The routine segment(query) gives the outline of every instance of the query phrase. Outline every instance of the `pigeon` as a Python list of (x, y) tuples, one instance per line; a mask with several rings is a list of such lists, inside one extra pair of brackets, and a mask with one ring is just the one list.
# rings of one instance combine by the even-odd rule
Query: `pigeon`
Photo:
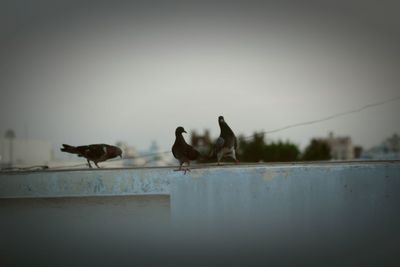
[(92, 168), (90, 161), (93, 161), (95, 165), (99, 168), (98, 163), (119, 156), (122, 158), (122, 150), (118, 147), (105, 144), (95, 144), (83, 146), (78, 146), (76, 147), (65, 144), (63, 144), (63, 148), (60, 149), (61, 151), (69, 153), (76, 154), (80, 157), (86, 158), (88, 163), (89, 167)]
[[(172, 152), (175, 158), (179, 160), (180, 166), (176, 171), (180, 171), (183, 170), (185, 173), (190, 170), (189, 168), (191, 160), (195, 160), (200, 158), (200, 153), (190, 145), (186, 143), (185, 139), (182, 135), (182, 133), (186, 133), (186, 132), (183, 127), (177, 127), (175, 132), (175, 136), (176, 136), (175, 142), (172, 147)], [(182, 166), (185, 162), (188, 164), (188, 168), (182, 170)]]
[(218, 164), (220, 166), (220, 162), (223, 157), (228, 156), (232, 157), (235, 161), (237, 163), (239, 162), (236, 157), (237, 141), (237, 139), (235, 135), (231, 129), (225, 121), (223, 116), (219, 116), (218, 118), (218, 122), (221, 130), (220, 135), (216, 141), (215, 143), (214, 150), (214, 156), (216, 153)]

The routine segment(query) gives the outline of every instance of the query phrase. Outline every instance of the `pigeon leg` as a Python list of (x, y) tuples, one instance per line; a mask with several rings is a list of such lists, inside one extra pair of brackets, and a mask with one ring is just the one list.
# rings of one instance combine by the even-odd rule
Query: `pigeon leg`
[(239, 164), (239, 161), (236, 157), (236, 153), (234, 149), (232, 152), (232, 157), (235, 161), (235, 164)]
[(189, 168), (185, 168), (184, 171), (185, 176), (187, 172), (191, 172), (191, 169)]
[(190, 161), (186, 162), (188, 163), (188, 166), (185, 170), (185, 175), (186, 173), (187, 172), (191, 172), (191, 169), (189, 168), (190, 166)]
[(178, 170), (181, 171), (182, 171), (182, 167), (184, 163), (185, 162), (181, 162)]
[(93, 168), (92, 167), (89, 160), (87, 158), (87, 160), (89, 167), (89, 168)]
[[(188, 168), (184, 168), (182, 167), (184, 162), (182, 162), (179, 167), (178, 169), (177, 169), (173, 171), (183, 171), (185, 175), (189, 170), (189, 172), (192, 171)], [(188, 164), (190, 165), (189, 162)]]
[(190, 173), (190, 169), (187, 168), (183, 168), (181, 169), (177, 169), (173, 171), (183, 171), (184, 173), (185, 175), (188, 170)]
[(180, 165), (178, 169), (174, 170), (175, 171), (183, 171), (182, 167), (183, 163), (184, 162), (180, 162)]
[(223, 153), (221, 152), (217, 154), (217, 165), (219, 166), (222, 164), (220, 162), (223, 156)]
[(99, 168), (100, 168), (97, 162), (94, 162), (98, 169)]

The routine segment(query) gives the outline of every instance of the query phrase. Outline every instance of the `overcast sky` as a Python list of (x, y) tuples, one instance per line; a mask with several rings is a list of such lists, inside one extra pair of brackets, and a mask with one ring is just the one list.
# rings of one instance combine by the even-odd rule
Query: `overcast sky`
[[(369, 5), (367, 1), (319, 1), (293, 4), (283, 1), (276, 5), (264, 2), (234, 1), (222, 3), (200, 1), (196, 3), (164, 1), (160, 3), (151, 1), (111, 4), (87, 4), (71, 1), (8, 1), (1, 3), (0, 84), (0, 134), (11, 128), (16, 131), (17, 136), (48, 140), (55, 144), (68, 143), (74, 145), (94, 143), (114, 143), (121, 140), (142, 149), (148, 148), (152, 140), (156, 140), (163, 150), (170, 148), (174, 140), (174, 131), (177, 126), (202, 132), (207, 127), (215, 138), (219, 133), (217, 117), (222, 114), (237, 134), (249, 135), (258, 130), (270, 130), (294, 123), (316, 119), (400, 95), (399, 85), (400, 75), (400, 22), (396, 1)], [(326, 136), (330, 130), (339, 135), (351, 135), (355, 144), (371, 147), (396, 132), (400, 133), (400, 103), (397, 101), (334, 120), (272, 134), (267, 138), (289, 140), (303, 147), (315, 136)]]

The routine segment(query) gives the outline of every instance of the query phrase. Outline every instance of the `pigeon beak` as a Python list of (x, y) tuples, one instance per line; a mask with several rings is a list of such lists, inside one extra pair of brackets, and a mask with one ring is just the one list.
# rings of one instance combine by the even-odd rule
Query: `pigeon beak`
[(185, 131), (183, 131), (183, 133), (188, 133)]

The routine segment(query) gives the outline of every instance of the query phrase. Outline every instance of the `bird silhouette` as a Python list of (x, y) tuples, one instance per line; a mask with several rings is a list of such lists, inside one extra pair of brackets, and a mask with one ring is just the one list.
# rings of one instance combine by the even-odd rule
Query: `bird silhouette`
[(239, 162), (236, 157), (237, 142), (237, 138), (232, 130), (225, 121), (223, 116), (219, 116), (218, 118), (218, 122), (221, 130), (220, 135), (216, 141), (214, 147), (214, 154), (216, 154), (217, 158), (218, 165), (220, 165), (220, 162), (222, 158), (229, 156), (234, 159), (237, 164)]
[(80, 146), (71, 146), (63, 143), (63, 148), (60, 149), (61, 151), (73, 154), (77, 154), (79, 157), (83, 157), (87, 159), (88, 164), (91, 169), (92, 167), (89, 161), (93, 161), (95, 165), (99, 168), (98, 163), (120, 156), (122, 159), (122, 150), (118, 147), (105, 144), (96, 144)]
[[(186, 142), (182, 134), (182, 133), (186, 133), (186, 132), (183, 127), (177, 127), (175, 131), (175, 136), (176, 138), (174, 143), (172, 147), (172, 152), (175, 158), (179, 161), (180, 164), (179, 169), (175, 170), (178, 171), (184, 171), (185, 173), (190, 170), (189, 166), (190, 166), (190, 161), (196, 160), (200, 158), (200, 153), (190, 145), (186, 143)], [(182, 168), (182, 166), (185, 162), (188, 164), (188, 168)]]

